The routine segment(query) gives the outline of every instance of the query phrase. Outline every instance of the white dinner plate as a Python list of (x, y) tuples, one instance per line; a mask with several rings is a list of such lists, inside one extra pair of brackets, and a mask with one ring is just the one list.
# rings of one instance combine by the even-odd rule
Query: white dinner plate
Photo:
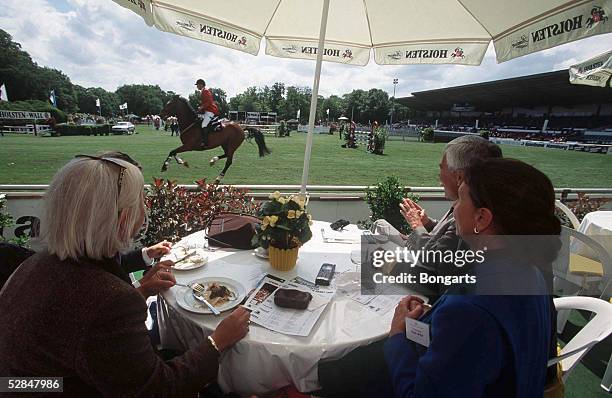
[(192, 257), (188, 258), (185, 260), (172, 267), (172, 269), (182, 271), (191, 270), (196, 269), (202, 267), (207, 264), (208, 260), (208, 255), (205, 250), (199, 248), (188, 250), (181, 247), (179, 250), (173, 250), (172, 255), (168, 258), (174, 261), (183, 257), (192, 251), (196, 251), (196, 253), (202, 261), (192, 261), (195, 259)]
[[(236, 300), (230, 301), (216, 307), (220, 311), (222, 312), (230, 310), (238, 306), (246, 296), (246, 290), (240, 282), (232, 279), (221, 277), (204, 277), (185, 283), (188, 285), (195, 283), (199, 283), (205, 285), (215, 282), (228, 288), (236, 294)], [(193, 290), (186, 287), (177, 287), (178, 290), (176, 294), (177, 304), (182, 308), (193, 313), (204, 314), (212, 314), (209, 308), (203, 303), (196, 300), (193, 294)]]
[(269, 259), (269, 257), (268, 250), (265, 249), (261, 247), (258, 247), (254, 249), (254, 252), (255, 256), (256, 256), (263, 259)]

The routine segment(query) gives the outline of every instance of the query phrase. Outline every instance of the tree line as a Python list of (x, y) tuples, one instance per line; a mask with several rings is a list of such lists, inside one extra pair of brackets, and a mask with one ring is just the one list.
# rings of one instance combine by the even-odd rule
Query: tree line
[[(0, 85), (4, 82), (10, 101), (48, 101), (50, 91), (54, 90), (58, 108), (67, 113), (79, 112), (83, 113), (98, 114), (96, 99), (100, 100), (102, 116), (116, 116), (119, 112), (119, 104), (128, 103), (128, 112), (141, 116), (159, 113), (166, 102), (176, 94), (172, 91), (166, 91), (156, 85), (133, 84), (120, 86), (113, 93), (100, 87), (84, 87), (72, 83), (69, 77), (59, 70), (37, 65), (19, 43), (14, 42), (10, 34), (0, 29)], [(288, 86), (278, 81), (271, 86), (257, 87), (249, 87), (243, 92), (228, 100), (226, 92), (212, 84), (210, 89), (222, 115), (228, 116), (229, 111), (246, 111), (277, 112), (279, 120), (295, 119), (300, 110), (300, 122), (307, 122), (310, 107), (311, 89), (306, 87)], [(385, 91), (373, 88), (367, 91), (359, 89), (341, 96), (333, 95), (326, 98), (319, 95), (316, 120), (332, 121), (343, 115), (362, 123), (375, 120), (386, 121), (393, 106), (394, 112), (394, 120), (408, 119), (411, 115), (410, 109), (393, 101)], [(199, 93), (195, 91), (189, 97), (189, 101), (194, 108), (199, 105)]]

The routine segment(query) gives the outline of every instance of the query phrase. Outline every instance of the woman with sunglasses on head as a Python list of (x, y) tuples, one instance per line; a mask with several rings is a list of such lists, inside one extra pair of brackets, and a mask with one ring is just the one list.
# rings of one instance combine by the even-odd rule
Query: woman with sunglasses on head
[[(552, 264), (560, 248), (560, 223), (555, 214), (555, 194), (550, 180), (540, 171), (520, 161), (509, 159), (488, 159), (468, 168), (454, 210), (458, 235), (468, 243), (473, 251), (484, 250), (484, 262), (474, 262), (468, 273), (476, 282), (451, 287), (426, 313), (422, 300), (412, 296), (407, 297), (397, 306), (389, 337), (384, 348), (386, 361), (391, 377), (394, 397), (542, 397), (547, 376), (547, 361), (555, 352), (556, 343), (555, 326), (556, 315), (551, 296)], [(415, 329), (428, 334), (429, 343), (414, 334)], [(407, 334), (406, 318), (415, 319), (410, 324)]]
[(210, 337), (181, 356), (165, 362), (157, 356), (150, 342), (145, 325), (146, 305), (144, 296), (133, 288), (127, 275), (117, 261), (118, 253), (129, 248), (145, 219), (143, 177), (137, 167), (120, 159), (86, 156), (73, 159), (54, 176), (45, 198), (46, 213), (42, 226), (42, 235), (46, 242), (46, 250), (29, 258), (13, 274), (0, 293), (0, 372), (0, 376), (63, 377), (63, 392), (70, 396), (192, 396), (217, 377), (219, 354), (244, 337), (248, 331), (249, 315), (244, 309), (237, 310), (222, 321)]
[[(167, 289), (173, 285), (175, 281), (170, 271), (170, 267), (175, 264), (170, 260), (160, 261), (156, 264), (153, 264), (155, 259), (158, 259), (171, 252), (172, 243), (164, 240), (151, 246), (123, 252), (118, 254), (118, 261), (126, 272), (130, 273), (132, 272), (145, 271), (144, 277), (139, 281), (134, 283), (138, 290), (146, 297), (152, 296), (158, 294), (160, 290)], [(102, 158), (112, 158), (122, 160), (136, 166), (142, 173), (142, 168), (140, 164), (128, 154), (118, 151), (105, 151), (96, 156)], [(148, 222), (146, 219), (143, 230), (147, 230)], [(77, 155), (77, 157), (83, 156), (86, 157), (89, 155)]]

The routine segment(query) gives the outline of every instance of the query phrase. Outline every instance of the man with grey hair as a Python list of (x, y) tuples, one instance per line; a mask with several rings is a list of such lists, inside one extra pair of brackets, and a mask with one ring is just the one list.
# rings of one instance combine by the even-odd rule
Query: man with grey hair
[[(440, 220), (436, 220), (429, 217), (424, 209), (409, 198), (404, 198), (400, 206), (400, 213), (412, 228), (412, 232), (407, 236), (401, 234), (385, 220), (376, 220), (372, 228), (372, 232), (379, 233), (383, 231), (389, 234), (389, 238), (398, 245), (414, 250), (438, 251), (455, 250), (459, 248), (461, 241), (457, 235), (453, 212), (454, 203), (458, 197), (458, 190), (464, 178), (464, 170), (479, 160), (489, 158), (502, 158), (502, 152), (499, 146), (477, 135), (466, 135), (457, 138), (448, 143), (445, 148), (439, 166), (439, 176), (440, 182), (444, 189), (445, 197), (453, 204)], [(416, 266), (434, 274), (445, 275), (452, 273), (455, 269), (447, 264), (435, 263), (423, 263)]]

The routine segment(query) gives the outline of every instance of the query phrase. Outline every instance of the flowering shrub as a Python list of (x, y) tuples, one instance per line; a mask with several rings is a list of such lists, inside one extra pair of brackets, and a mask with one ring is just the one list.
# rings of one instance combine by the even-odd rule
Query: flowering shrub
[(270, 195), (271, 200), (263, 204), (257, 214), (262, 220), (261, 224), (256, 226), (256, 234), (253, 239), (253, 244), (257, 244), (266, 249), (271, 246), (281, 249), (290, 249), (298, 247), (302, 245), (312, 238), (312, 233), (309, 226), (312, 224), (311, 216), (307, 213), (306, 208), (305, 198), (301, 196), (295, 195), (284, 197), (277, 191)]
[(18, 245), (18, 246), (27, 247), (29, 246), (29, 237), (26, 235), (18, 236), (11, 239), (7, 239), (3, 236), (4, 228), (10, 227), (14, 225), (14, 221), (12, 216), (5, 210), (7, 204), (6, 195), (4, 194), (0, 194), (0, 242), (6, 242)]
[(144, 245), (151, 245), (165, 239), (174, 242), (192, 233), (206, 228), (212, 219), (217, 215), (223, 212), (234, 212), (244, 214), (255, 214), (258, 208), (252, 197), (247, 199), (245, 190), (241, 190), (231, 186), (222, 186), (215, 184), (209, 184), (204, 180), (195, 181), (198, 187), (198, 192), (190, 192), (186, 187), (180, 187), (173, 181), (154, 178), (153, 184), (147, 192), (146, 203), (149, 213), (149, 222), (147, 230), (141, 241)]
[[(606, 202), (606, 199), (592, 199), (584, 193), (577, 193), (577, 200), (572, 202), (566, 203), (568, 207), (576, 216), (580, 222), (581, 222), (586, 215), (591, 212), (597, 211), (603, 207)], [(560, 210), (556, 209), (556, 213), (562, 224), (568, 227), (573, 228), (572, 224), (566, 216)]]

